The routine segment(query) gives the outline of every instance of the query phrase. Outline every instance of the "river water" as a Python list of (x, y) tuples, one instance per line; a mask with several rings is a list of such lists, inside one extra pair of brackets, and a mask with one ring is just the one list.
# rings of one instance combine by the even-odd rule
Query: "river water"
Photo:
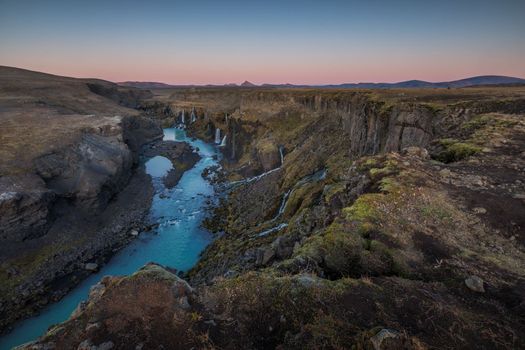
[(13, 331), (0, 339), (0, 350), (8, 349), (35, 339), (44, 334), (51, 325), (65, 321), (81, 301), (87, 299), (90, 287), (107, 275), (129, 275), (147, 263), (151, 261), (183, 271), (190, 269), (199, 260), (199, 255), (212, 240), (212, 235), (200, 226), (205, 216), (206, 200), (214, 200), (214, 187), (200, 175), (206, 167), (218, 165), (220, 154), (216, 147), (202, 141), (188, 138), (183, 130), (170, 128), (164, 130), (164, 140), (183, 141), (198, 149), (201, 160), (191, 169), (185, 172), (177, 186), (170, 190), (166, 189), (160, 180), (172, 167), (171, 161), (161, 156), (153, 157), (146, 162), (146, 172), (152, 177), (155, 190), (155, 194), (150, 211), (150, 220), (160, 225), (150, 232), (142, 233), (131, 243), (114, 256), (99, 272), (88, 277), (58, 302), (47, 306), (39, 315), (15, 324)]

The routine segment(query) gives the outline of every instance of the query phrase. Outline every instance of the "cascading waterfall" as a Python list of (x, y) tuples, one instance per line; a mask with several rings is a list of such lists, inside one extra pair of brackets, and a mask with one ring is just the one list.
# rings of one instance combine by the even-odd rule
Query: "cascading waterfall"
[(274, 232), (279, 231), (287, 227), (289, 225), (286, 223), (282, 223), (278, 225), (262, 232), (257, 235), (259, 237), (263, 237), (269, 234)]
[(292, 191), (292, 189), (288, 190), (283, 196), (280, 207), (277, 214), (276, 215), (272, 220), (274, 221), (278, 218), (283, 214), (286, 207), (288, 197)]
[(183, 109), (181, 116), (181, 124), (185, 124), (185, 112)]
[(257, 181), (263, 177), (281, 169), (282, 166), (284, 162), (283, 146), (280, 146), (279, 149), (281, 161), (281, 166), (278, 167), (270, 170), (261, 174), (247, 179), (231, 182), (230, 181), (230, 185), (234, 185), (248, 183), (255, 181)]
[(230, 185), (235, 185), (249, 183), (256, 181), (257, 181), (263, 177), (264, 177), (281, 169), (281, 167), (278, 167), (261, 174), (247, 179), (230, 182)]
[(193, 106), (191, 114), (191, 123), (194, 123), (196, 120), (195, 108)]
[[(314, 182), (326, 179), (326, 169), (322, 169), (310, 175), (306, 176), (300, 180), (289, 190), (284, 194), (278, 211), (274, 218), (259, 225), (267, 224), (272, 223), (278, 220), (284, 212), (286, 208), (289, 196), (298, 188), (305, 184), (309, 182)], [(283, 229), (289, 225), (286, 223), (281, 223), (261, 232), (256, 235), (258, 237), (263, 237), (274, 232), (279, 231)]]
[(222, 138), (221, 144), (220, 142), (220, 147), (225, 147), (226, 145), (227, 135), (223, 135), (225, 136)]
[(216, 128), (215, 133), (215, 144), (221, 144), (221, 136), (220, 138), (221, 133), (219, 128)]

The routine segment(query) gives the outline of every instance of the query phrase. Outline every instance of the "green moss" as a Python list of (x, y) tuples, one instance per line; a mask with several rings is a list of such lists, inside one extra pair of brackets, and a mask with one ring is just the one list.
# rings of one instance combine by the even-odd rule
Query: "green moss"
[(444, 108), (445, 107), (441, 104), (437, 103), (433, 103), (429, 102), (430, 103), (423, 103), (420, 105), (427, 107), (431, 112), (435, 114), (443, 110)]
[(354, 162), (345, 154), (337, 154), (330, 157), (326, 162), (326, 166), (329, 177), (333, 179), (339, 179), (346, 174), (348, 170)]
[(482, 116), (477, 116), (466, 122), (465, 122), (461, 125), (461, 129), (466, 130), (475, 130), (480, 128), (483, 127), (489, 123), (490, 119), (490, 117), (486, 115), (480, 115)]
[(421, 212), (424, 217), (435, 220), (436, 219), (441, 221), (446, 220), (450, 220), (452, 216), (450, 212), (447, 209), (440, 206), (434, 205), (429, 205), (431, 204), (421, 207), (420, 210)]
[(320, 180), (319, 182), (308, 183), (300, 187), (293, 190), (289, 197), (284, 214), (287, 218), (291, 216), (298, 211), (303, 208), (311, 207), (316, 200), (320, 198), (324, 188), (323, 184)]
[(443, 139), (439, 141), (444, 148), (443, 152), (440, 152), (437, 158), (444, 163), (448, 163), (462, 160), (479, 152), (483, 149), (482, 148), (473, 144), (465, 142), (461, 142), (457, 140), (453, 139)]
[(348, 221), (367, 221), (374, 222), (378, 217), (378, 212), (375, 208), (376, 201), (380, 198), (381, 194), (366, 194), (361, 196), (356, 200), (352, 206), (343, 209), (343, 213)]
[(346, 188), (346, 184), (342, 182), (339, 182), (334, 184), (325, 186), (325, 187), (323, 191), (324, 198), (326, 203), (328, 203), (338, 194), (344, 192)]
[(390, 177), (386, 177), (382, 179), (381, 178), (379, 187), (382, 192), (393, 192), (398, 191), (401, 189), (401, 185), (394, 178)]
[[(385, 159), (382, 161), (372, 158), (375, 162), (370, 162), (370, 159), (366, 161), (363, 165), (364, 167), (369, 169), (369, 173), (372, 178), (378, 178), (394, 174), (399, 171), (398, 166), (399, 162), (397, 160), (390, 158)], [(373, 164), (371, 167), (366, 164)]]
[(331, 273), (340, 276), (350, 276), (357, 275), (360, 271), (361, 252), (363, 251), (364, 242), (360, 235), (353, 232), (345, 231), (341, 224), (333, 224), (328, 227), (322, 241), (322, 250), (324, 254), (324, 263)]
[(380, 162), (379, 158), (373, 157), (369, 157), (371, 158), (360, 158), (365, 160), (364, 161), (362, 160), (358, 162), (357, 169), (360, 171), (364, 171), (369, 170), (372, 168), (379, 168)]
[(179, 279), (172, 273), (168, 271), (164, 268), (158, 265), (152, 264), (148, 264), (139, 270), (129, 277), (130, 278), (145, 277), (159, 281), (175, 281)]
[(396, 254), (384, 244), (377, 240), (370, 240), (368, 243), (368, 251), (364, 252), (361, 262), (363, 271), (364, 273), (374, 275), (374, 274), (387, 275), (404, 275), (406, 270), (404, 264), (401, 259), (396, 259)]
[(351, 276), (358, 275), (360, 270), (360, 261), (361, 253), (364, 248), (364, 241), (359, 234), (345, 229), (341, 223), (332, 223), (321, 235), (312, 236), (304, 243), (296, 254), (296, 256), (300, 256), (323, 266), (328, 274), (334, 277)]
[(467, 122), (465, 122), (461, 125), (461, 129), (468, 131), (473, 131), (481, 129), (488, 127), (497, 128), (509, 128), (513, 127), (518, 124), (518, 121), (510, 119), (504, 115), (488, 114), (476, 116)]

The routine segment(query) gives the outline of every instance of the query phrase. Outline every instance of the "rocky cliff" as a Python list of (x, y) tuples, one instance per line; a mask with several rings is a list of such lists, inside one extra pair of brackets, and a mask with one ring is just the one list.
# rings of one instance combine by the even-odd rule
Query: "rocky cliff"
[[(31, 313), (42, 305), (61, 296), (85, 274), (84, 263), (93, 261), (102, 262), (105, 256), (129, 239), (129, 229), (141, 227), (153, 192), (148, 178), (138, 164), (140, 150), (143, 145), (161, 137), (162, 131), (157, 123), (126, 107), (136, 105), (140, 99), (150, 96), (141, 91), (127, 90), (108, 82), (65, 78), (4, 67), (0, 68), (2, 104), (0, 118), (3, 126), (0, 131), (2, 137), (0, 175), (0, 294), (1, 330), (18, 318)], [(52, 285), (60, 280), (61, 288)]]
[[(226, 348), (331, 349), (524, 348), (525, 265), (524, 233), (525, 201), (524, 164), (525, 140), (525, 91), (521, 88), (374, 91), (255, 89), (224, 89), (191, 89), (155, 91), (155, 107), (169, 112), (157, 115), (165, 124), (181, 123), (184, 111), (186, 128), (195, 135), (213, 142), (217, 128), (226, 139), (223, 149), (227, 196), (205, 224), (219, 234), (183, 282), (166, 268), (150, 264), (130, 277), (107, 278), (93, 289), (90, 299), (66, 322), (51, 329), (43, 338), (25, 348)], [(192, 111), (197, 119), (191, 122)]]

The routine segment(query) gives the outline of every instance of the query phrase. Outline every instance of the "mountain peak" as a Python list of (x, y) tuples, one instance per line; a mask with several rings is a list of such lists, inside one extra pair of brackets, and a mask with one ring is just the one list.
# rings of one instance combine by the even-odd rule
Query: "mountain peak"
[(244, 87), (255, 87), (256, 85), (248, 81), (245, 81), (239, 86)]

